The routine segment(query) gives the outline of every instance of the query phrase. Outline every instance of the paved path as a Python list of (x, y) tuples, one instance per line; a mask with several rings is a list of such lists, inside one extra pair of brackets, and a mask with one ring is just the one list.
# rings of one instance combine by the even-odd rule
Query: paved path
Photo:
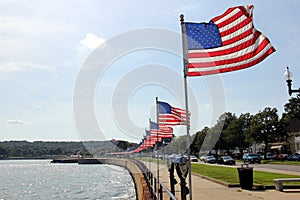
[[(238, 188), (229, 188), (220, 184), (214, 182), (200, 177), (201, 176), (193, 175), (192, 178), (192, 184), (193, 200), (287, 200), (300, 200), (300, 189), (285, 189), (284, 192), (279, 192), (275, 190), (253, 191), (245, 190)], [(160, 165), (160, 179), (169, 189), (169, 174), (167, 169), (164, 165)], [(177, 183), (175, 189), (176, 193), (176, 197), (180, 200), (180, 185)], [(151, 166), (151, 170), (156, 176), (157, 168), (157, 164), (152, 162)], [(177, 175), (175, 171), (175, 177), (179, 183), (179, 179)], [(164, 199), (169, 199), (165, 193)], [(145, 165), (149, 166), (149, 162)], [(187, 200), (189, 200), (189, 196), (187, 196)]]

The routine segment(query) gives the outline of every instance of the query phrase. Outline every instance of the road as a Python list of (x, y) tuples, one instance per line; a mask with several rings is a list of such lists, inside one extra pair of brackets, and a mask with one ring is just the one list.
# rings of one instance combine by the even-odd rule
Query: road
[(300, 165), (289, 165), (271, 164), (253, 164), (254, 170), (262, 171), (273, 172), (287, 174), (299, 175), (300, 177)]
[[(271, 164), (249, 164), (249, 167), (253, 167), (254, 170), (261, 171), (278, 173), (295, 175), (299, 175), (300, 177), (300, 165), (289, 165)], [(234, 168), (241, 167), (241, 163), (238, 162), (237, 164), (233, 166), (223, 165), (222, 166), (232, 167)], [(204, 164), (206, 164), (202, 162), (200, 162), (198, 163)], [(217, 164), (212, 164), (214, 165), (219, 165)], [(211, 164), (207, 164), (210, 165), (212, 165)]]

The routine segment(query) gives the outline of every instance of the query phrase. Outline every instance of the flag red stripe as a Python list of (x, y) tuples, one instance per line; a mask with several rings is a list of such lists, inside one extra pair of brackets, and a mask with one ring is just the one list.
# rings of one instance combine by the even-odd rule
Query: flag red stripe
[(225, 20), (220, 23), (218, 23), (216, 22), (218, 21), (213, 19), (212, 21), (220, 28), (224, 27), (233, 22), (237, 20), (244, 15), (243, 14), (242, 12), (238, 12), (229, 18)]
[(248, 53), (246, 53), (238, 57), (233, 58), (225, 60), (216, 61), (212, 62), (207, 62), (188, 64), (189, 68), (199, 68), (203, 67), (218, 66), (223, 65), (240, 62), (241, 61), (246, 60), (255, 56), (261, 52), (269, 43), (266, 39), (255, 49), (255, 50)]
[[(220, 33), (221, 37), (222, 37), (232, 34), (232, 33), (237, 31), (243, 27), (249, 25), (247, 24), (251, 24), (251, 25), (253, 29), (252, 20), (250, 18), (248, 18), (246, 19), (237, 25), (232, 27), (231, 28), (224, 31)], [(250, 30), (251, 32), (253, 31), (251, 30)]]
[(225, 17), (230, 14), (230, 13), (236, 9), (237, 8), (229, 8), (228, 10), (223, 13), (223, 14), (216, 17), (211, 20), (214, 21), (214, 22), (219, 20)]
[(248, 31), (241, 33), (243, 34), (237, 35), (238, 36), (232, 38), (229, 40), (223, 41), (222, 44), (223, 42), (223, 46), (229, 45), (234, 43), (252, 34), (253, 34), (253, 30), (249, 29), (251, 30), (246, 30)]
[(188, 72), (188, 76), (198, 76), (209, 75), (218, 73), (222, 73), (229, 72), (246, 68), (250, 67), (260, 62), (266, 58), (268, 56), (274, 52), (275, 52), (275, 48), (270, 48), (264, 55), (257, 59), (251, 62), (241, 65), (234, 67), (225, 68), (216, 70), (205, 71), (197, 72)]

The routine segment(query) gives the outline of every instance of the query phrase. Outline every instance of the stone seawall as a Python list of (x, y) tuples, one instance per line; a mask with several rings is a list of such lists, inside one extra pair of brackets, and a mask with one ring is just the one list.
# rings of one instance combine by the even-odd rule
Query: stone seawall
[(146, 181), (143, 174), (141, 170), (136, 164), (131, 161), (126, 159), (114, 158), (99, 158), (101, 159), (97, 159), (104, 164), (107, 164), (120, 166), (126, 168), (129, 172), (133, 179), (135, 185), (137, 198), (139, 200), (150, 200), (150, 196), (149, 189), (147, 185)]

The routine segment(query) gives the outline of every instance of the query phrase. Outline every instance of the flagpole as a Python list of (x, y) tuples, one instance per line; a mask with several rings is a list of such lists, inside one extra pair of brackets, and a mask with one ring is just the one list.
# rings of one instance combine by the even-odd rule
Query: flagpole
[(189, 190), (190, 200), (192, 200), (192, 180), (191, 171), (190, 152), (190, 142), (189, 123), (189, 118), (188, 113), (189, 115), (188, 102), (188, 96), (187, 77), (187, 61), (186, 63), (187, 57), (187, 39), (186, 30), (184, 22), (184, 15), (182, 14), (181, 13), (180, 18), (182, 33), (182, 40), (183, 56), (184, 74), (184, 84), (185, 96), (186, 114), (186, 123), (187, 141), (187, 148), (188, 164), (188, 168), (189, 172), (188, 173), (189, 181), (188, 186), (189, 184)]
[[(149, 169), (150, 173), (152, 173), (151, 170), (151, 158), (153, 153), (153, 149), (152, 151), (152, 155), (151, 152), (151, 147), (150, 149), (149, 164)], [(151, 128), (150, 124), (151, 120), (149, 117), (149, 125), (150, 137), (151, 135)], [(151, 136), (148, 142), (149, 146), (148, 144), (149, 147), (148, 148), (150, 147), (151, 140), (150, 142), (151, 138)]]
[(156, 111), (157, 127), (157, 134), (156, 143), (155, 147), (156, 145), (157, 159), (157, 180), (158, 186), (157, 184), (158, 191), (160, 187), (159, 186), (159, 166), (158, 151), (158, 146), (157, 148), (158, 143), (158, 139), (159, 123), (159, 109), (158, 111), (159, 107), (158, 102), (158, 97), (156, 97)]

